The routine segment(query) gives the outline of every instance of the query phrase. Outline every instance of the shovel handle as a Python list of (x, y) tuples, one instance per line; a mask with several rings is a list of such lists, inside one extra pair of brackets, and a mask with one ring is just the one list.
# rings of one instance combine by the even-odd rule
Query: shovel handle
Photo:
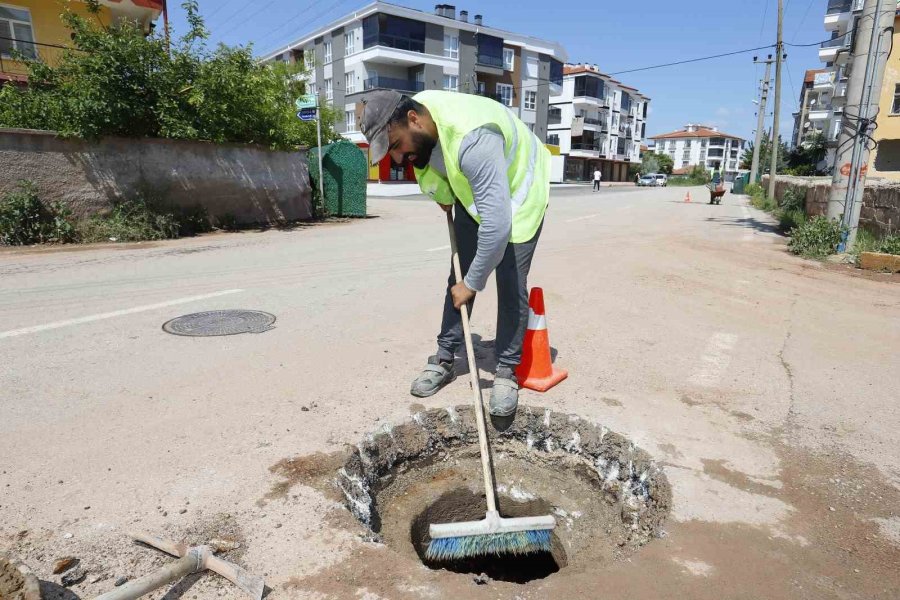
[[(460, 308), (464, 333), (464, 338), (468, 361), (479, 442), (481, 460), (487, 507), (488, 512), (496, 512), (496, 501), (492, 473), (482, 395), (479, 377), (472, 340), (467, 305), (463, 304)], [(457, 283), (463, 282), (452, 213), (448, 210), (446, 213), (449, 232), (454, 274)]]

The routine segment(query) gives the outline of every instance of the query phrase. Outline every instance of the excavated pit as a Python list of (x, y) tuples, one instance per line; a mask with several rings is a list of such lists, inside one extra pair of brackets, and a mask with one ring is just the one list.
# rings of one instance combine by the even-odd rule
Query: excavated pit
[(347, 508), (378, 539), (397, 552), (417, 558), (428, 568), (475, 575), (479, 583), (496, 580), (523, 584), (550, 576), (557, 572), (603, 568), (632, 553), (656, 537), (671, 507), (671, 489), (664, 474), (647, 453), (619, 434), (576, 416), (533, 407), (521, 407), (513, 422), (501, 431), (488, 427), (500, 514), (510, 517), (552, 514), (556, 519), (551, 552), (515, 558), (492, 557), (437, 563), (425, 559), (429, 524), (483, 519), (485, 507), (474, 414), (470, 406), (417, 412), (411, 420), (394, 427), (386, 425), (360, 442), (338, 473), (335, 482), (343, 494)]

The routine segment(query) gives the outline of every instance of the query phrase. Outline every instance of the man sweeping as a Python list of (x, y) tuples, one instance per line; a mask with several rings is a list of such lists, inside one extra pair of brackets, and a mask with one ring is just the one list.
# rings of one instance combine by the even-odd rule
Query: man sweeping
[(454, 379), (454, 356), (464, 337), (459, 309), (466, 302), (470, 309), (477, 293), (484, 290), (490, 273), (496, 272), (498, 308), (495, 346), (497, 365), (489, 406), (491, 415), (507, 418), (515, 412), (518, 401), (518, 383), (515, 372), (520, 360), (529, 315), (527, 277), (540, 233), (549, 197), (550, 154), (540, 141), (508, 108), (489, 98), (453, 92), (424, 91), (411, 98), (392, 91), (375, 91), (364, 97), (359, 124), (370, 145), (370, 158), (374, 165), (388, 153), (396, 164), (412, 163), (421, 189), (447, 212), (456, 204), (454, 224), (464, 281), (456, 283), (451, 268), (436, 354), (430, 357), (422, 373), (412, 383), (411, 394), (428, 398)]

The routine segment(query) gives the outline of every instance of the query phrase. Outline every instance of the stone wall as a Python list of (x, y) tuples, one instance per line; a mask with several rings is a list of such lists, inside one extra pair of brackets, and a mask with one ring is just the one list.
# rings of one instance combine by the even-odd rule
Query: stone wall
[(193, 208), (199, 205), (206, 208), (213, 220), (227, 216), (240, 224), (264, 223), (269, 224), (311, 217), (311, 191), (305, 150), (289, 152), (268, 150), (259, 146), (156, 139), (106, 138), (96, 141), (59, 138), (54, 132), (10, 129), (0, 129), (0, 195), (14, 187), (19, 179), (34, 181), (42, 200), (63, 202), (68, 205), (76, 216), (83, 217), (108, 211), (114, 201), (142, 194), (160, 198), (175, 207)]
[[(863, 204), (860, 214), (860, 227), (878, 235), (897, 233), (900, 229), (900, 183), (886, 180), (868, 179), (863, 195)], [(827, 206), (831, 185), (831, 178), (811, 177), (777, 176), (775, 184), (775, 195), (780, 205), (784, 191), (790, 187), (806, 189), (806, 212), (810, 216), (827, 214)], [(762, 177), (762, 184), (765, 189), (768, 185), (768, 174)]]

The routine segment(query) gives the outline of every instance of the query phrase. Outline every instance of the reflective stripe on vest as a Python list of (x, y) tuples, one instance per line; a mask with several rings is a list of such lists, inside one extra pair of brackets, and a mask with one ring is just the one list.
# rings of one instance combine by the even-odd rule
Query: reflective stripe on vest
[(459, 166), (459, 151), (463, 141), (470, 132), (486, 126), (498, 129), (504, 137), (504, 155), (510, 192), (510, 205), (513, 223), (510, 241), (520, 243), (531, 239), (542, 222), (549, 196), (550, 154), (539, 140), (508, 108), (493, 100), (478, 96), (433, 90), (418, 93), (414, 98), (427, 107), (437, 128), (447, 174), (443, 176), (432, 168), (416, 169), (416, 176), (423, 191), (439, 203), (448, 204), (457, 199), (474, 219), (480, 223), (480, 218), (469, 183)]

